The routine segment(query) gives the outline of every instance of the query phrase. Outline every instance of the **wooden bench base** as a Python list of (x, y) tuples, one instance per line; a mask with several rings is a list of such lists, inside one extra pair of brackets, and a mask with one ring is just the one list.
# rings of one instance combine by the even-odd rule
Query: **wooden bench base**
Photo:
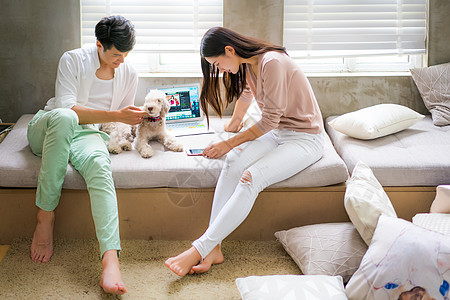
[[(208, 226), (210, 212), (214, 189), (197, 189), (154, 188), (150, 189), (117, 189), (120, 224), (121, 239), (192, 240), (200, 236)], [(348, 222), (349, 219), (344, 207), (345, 184), (333, 186), (312, 188), (265, 189), (259, 196), (248, 218), (230, 235), (229, 239), (246, 240), (274, 240), (274, 232), (304, 225), (333, 222)], [(0, 244), (9, 244), (16, 236), (32, 236), (36, 222), (35, 189), (20, 189), (0, 188)], [(95, 234), (91, 213), (88, 193), (84, 190), (63, 190), (60, 203), (56, 210), (55, 237), (76, 238), (94, 238)], [(435, 195), (436, 187), (386, 187), (385, 189), (393, 204), (399, 217), (409, 220), (417, 213), (428, 212)]]

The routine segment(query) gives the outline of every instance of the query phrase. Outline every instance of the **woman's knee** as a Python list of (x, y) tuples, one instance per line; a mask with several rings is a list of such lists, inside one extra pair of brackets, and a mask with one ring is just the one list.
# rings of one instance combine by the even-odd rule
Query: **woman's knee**
[(251, 166), (251, 167), (245, 170), (240, 177), (240, 184), (249, 188), (255, 192), (258, 193), (268, 186), (268, 182), (264, 173), (259, 169), (254, 166)]
[(240, 181), (241, 183), (251, 185), (252, 183), (252, 175), (250, 171), (249, 170), (245, 170), (240, 179)]

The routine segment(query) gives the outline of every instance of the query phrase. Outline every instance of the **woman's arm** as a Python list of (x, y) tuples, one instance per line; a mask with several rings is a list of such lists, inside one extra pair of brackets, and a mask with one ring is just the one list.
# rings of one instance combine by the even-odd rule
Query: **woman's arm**
[(207, 147), (203, 152), (203, 156), (210, 158), (219, 158), (226, 154), (232, 149), (248, 141), (254, 140), (264, 134), (257, 126), (258, 125), (254, 125), (242, 133), (240, 133), (233, 137), (225, 141), (220, 142)]
[(251, 103), (252, 102), (248, 102), (237, 100), (235, 106), (232, 117), (229, 123), (224, 125), (224, 130), (228, 132), (236, 132), (240, 131), (243, 126), (242, 121)]
[(139, 124), (144, 116), (149, 115), (144, 111), (143, 111), (137, 107), (131, 105), (123, 108), (119, 110), (109, 111), (98, 110), (86, 108), (75, 104), (72, 108), (77, 114), (79, 119), (79, 124), (93, 124), (111, 122), (120, 122), (128, 124), (133, 125)]

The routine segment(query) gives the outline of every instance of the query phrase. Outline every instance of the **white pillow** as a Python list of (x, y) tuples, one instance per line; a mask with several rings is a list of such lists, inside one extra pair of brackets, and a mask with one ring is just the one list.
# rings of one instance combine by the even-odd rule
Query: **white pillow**
[(416, 292), (425, 296), (416, 298), (419, 299), (449, 299), (450, 293), (450, 238), (442, 234), (422, 228), (399, 218), (393, 218), (381, 215), (371, 244), (361, 263), (359, 268), (352, 277), (346, 287), (346, 294), (350, 300), (363, 300), (417, 299), (413, 296)]
[(315, 224), (298, 227), (285, 231), (277, 231), (275, 235), (286, 251), (296, 263), (304, 275), (319, 275), (342, 276), (344, 282), (348, 282), (350, 278), (358, 268), (364, 255), (367, 250), (367, 246), (354, 226), (351, 222), (343, 222), (341, 223), (333, 223)]
[(347, 180), (346, 185), (346, 190), (344, 198), (344, 205), (350, 219), (367, 245), (370, 245), (371, 240), (376, 227), (379, 216), (383, 213), (392, 217), (397, 217), (396, 213), (389, 198), (369, 167), (364, 163), (359, 161), (354, 169), (350, 179)]
[(338, 276), (312, 275), (269, 275), (265, 276), (251, 276), (243, 278), (237, 278), (235, 281), (239, 291), (243, 300), (261, 300), (265, 299), (282, 300), (324, 300), (328, 299), (339, 300), (346, 300), (347, 298), (344, 291), (344, 287), (342, 277)]
[(373, 139), (395, 133), (405, 129), (411, 126), (424, 118), (424, 116), (407, 107), (396, 104), (380, 104), (365, 108), (352, 112), (344, 114), (327, 123), (334, 129), (351, 137), (366, 140)]
[(415, 215), (412, 219), (413, 224), (415, 224), (424, 228), (438, 232), (446, 235), (450, 235), (450, 213), (420, 213)]

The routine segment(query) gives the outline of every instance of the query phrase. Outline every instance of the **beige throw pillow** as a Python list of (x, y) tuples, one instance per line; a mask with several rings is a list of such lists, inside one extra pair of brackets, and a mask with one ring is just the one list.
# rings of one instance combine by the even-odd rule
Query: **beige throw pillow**
[(344, 200), (345, 207), (350, 219), (367, 245), (370, 245), (371, 240), (376, 227), (379, 216), (383, 213), (384, 214), (391, 217), (397, 217), (396, 213), (388, 197), (383, 188), (374, 175), (371, 169), (364, 163), (360, 161), (357, 164), (354, 169), (350, 179), (346, 183), (346, 190)]
[(445, 213), (450, 214), (450, 185), (438, 185), (436, 191), (436, 196), (431, 206), (430, 211), (432, 213)]
[(412, 77), (420, 93), (425, 105), (432, 115), (433, 123), (438, 126), (450, 125), (450, 63), (421, 68), (411, 69)]
[(329, 275), (334, 276), (338, 275), (343, 277), (344, 282), (347, 282), (358, 268), (363, 257), (367, 249), (367, 246), (351, 222), (344, 222), (342, 223), (330, 223), (309, 225), (295, 228), (289, 230), (276, 232), (275, 236), (281, 243), (286, 251), (293, 259), (305, 275)]

